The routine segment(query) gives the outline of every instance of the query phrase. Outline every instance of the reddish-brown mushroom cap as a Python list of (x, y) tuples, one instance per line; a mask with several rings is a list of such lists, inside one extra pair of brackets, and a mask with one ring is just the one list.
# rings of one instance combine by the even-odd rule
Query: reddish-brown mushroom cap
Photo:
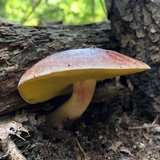
[(144, 63), (140, 61), (134, 59), (118, 53), (114, 51), (100, 49), (98, 48), (89, 48), (87, 49), (82, 49), (70, 50), (57, 53), (47, 57), (37, 63), (24, 74), (20, 80), (18, 85), (18, 89), (21, 95), (27, 102), (32, 104), (46, 101), (56, 96), (61, 95), (65, 91), (67, 87), (76, 82), (82, 81), (90, 79), (102, 80), (113, 77), (117, 76), (130, 74), (143, 71), (151, 68)]

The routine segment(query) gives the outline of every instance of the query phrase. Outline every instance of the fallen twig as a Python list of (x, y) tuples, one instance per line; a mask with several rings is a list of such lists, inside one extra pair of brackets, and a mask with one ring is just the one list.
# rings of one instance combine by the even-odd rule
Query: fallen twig
[(88, 159), (86, 157), (86, 153), (85, 152), (81, 146), (78, 140), (76, 139), (77, 144), (81, 152), (83, 153), (85, 160)]

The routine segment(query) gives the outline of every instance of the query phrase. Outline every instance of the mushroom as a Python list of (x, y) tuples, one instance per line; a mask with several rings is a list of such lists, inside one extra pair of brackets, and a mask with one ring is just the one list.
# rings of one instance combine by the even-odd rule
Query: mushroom
[(96, 84), (96, 81), (102, 80), (118, 76), (130, 74), (140, 72), (151, 68), (148, 65), (142, 62), (113, 51), (96, 48), (87, 48), (85, 49), (81, 49), (69, 50), (53, 54), (41, 60), (28, 70), (24, 74), (21, 78), (18, 85), (18, 89), (20, 94), (27, 103), (34, 104), (43, 102), (66, 93), (70, 90), (71, 86), (73, 86), (73, 92), (71, 98), (65, 103), (47, 116), (46, 122), (50, 125), (52, 125), (55, 127), (60, 127), (64, 121), (69, 120), (75, 120), (81, 116), (88, 106), (93, 96)]

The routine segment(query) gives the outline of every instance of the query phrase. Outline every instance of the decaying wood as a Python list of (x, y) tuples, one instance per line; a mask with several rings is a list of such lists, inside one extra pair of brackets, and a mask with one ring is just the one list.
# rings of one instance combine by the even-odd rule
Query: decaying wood
[[(29, 131), (22, 126), (22, 122), (25, 122), (26, 120), (26, 116), (23, 114), (19, 116), (21, 117), (15, 117), (15, 119), (13, 117), (11, 116), (2, 117), (0, 120), (0, 146), (4, 152), (6, 154), (2, 157), (7, 157), (11, 160), (26, 160), (26, 158), (25, 158), (17, 147), (13, 140), (11, 139), (10, 135), (14, 135), (24, 140), (25, 139), (20, 136), (20, 134), (23, 132), (29, 133), (27, 132)], [(21, 121), (19, 122), (14, 120), (16, 119), (19, 120)], [(24, 115), (23, 117), (21, 116)], [(1, 156), (0, 159), (2, 158)]]
[(8, 136), (8, 138), (2, 141), (1, 144), (1, 145), (3, 149), (6, 154), (5, 156), (9, 158), (11, 160), (26, 160), (26, 159), (22, 154), (13, 141), (14, 140), (11, 140)]
[(130, 56), (141, 60), (151, 66), (151, 70), (137, 75), (130, 76), (130, 79), (134, 86), (133, 92), (136, 100), (137, 106), (140, 108), (146, 108), (149, 112), (149, 109), (160, 112), (160, 1), (158, 0), (126, 0), (107, 0), (106, 2), (108, 9), (109, 13), (108, 14), (111, 21), (112, 30), (120, 43), (122, 53), (126, 53)]
[(63, 26), (41, 27), (26, 27), (11, 25), (4, 24), (0, 25), (0, 115), (10, 112), (19, 108), (29, 106), (20, 96), (17, 89), (18, 82), (23, 73), (30, 67), (39, 60), (47, 56), (56, 52), (74, 48), (81, 48), (86, 46), (90, 46), (94, 45), (101, 48), (117, 50), (120, 47), (112, 34), (109, 24), (105, 23), (99, 24), (93, 24), (81, 26)]

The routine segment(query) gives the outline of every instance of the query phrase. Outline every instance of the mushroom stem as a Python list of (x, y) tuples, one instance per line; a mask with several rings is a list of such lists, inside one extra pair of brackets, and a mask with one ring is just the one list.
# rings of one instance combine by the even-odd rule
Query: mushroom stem
[(89, 79), (91, 80), (80, 81), (82, 82), (77, 82), (74, 84), (73, 85), (73, 92), (71, 98), (65, 103), (56, 110), (52, 112), (52, 113), (48, 115), (46, 122), (48, 125), (53, 126), (57, 128), (62, 127), (64, 121), (69, 120), (74, 120), (80, 117), (87, 108), (89, 104), (92, 99), (94, 92), (96, 84), (96, 80), (94, 79)]

